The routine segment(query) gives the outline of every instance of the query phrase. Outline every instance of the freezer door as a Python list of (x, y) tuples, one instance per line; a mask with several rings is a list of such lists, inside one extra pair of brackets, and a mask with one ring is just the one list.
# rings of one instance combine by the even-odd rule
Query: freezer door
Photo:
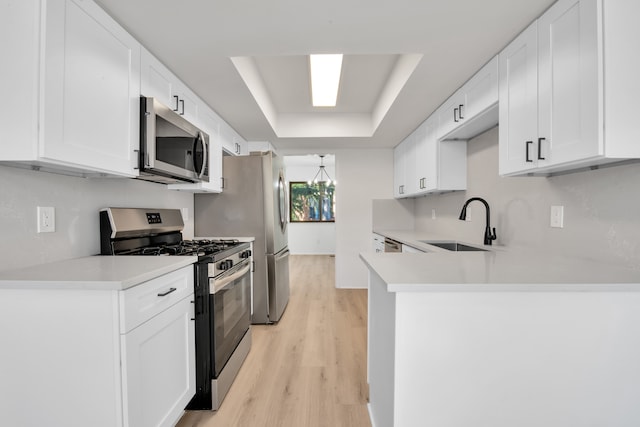
[(289, 251), (287, 247), (276, 254), (267, 254), (268, 267), (269, 309), (269, 322), (276, 322), (280, 319), (288, 303), (290, 291), (289, 280)]

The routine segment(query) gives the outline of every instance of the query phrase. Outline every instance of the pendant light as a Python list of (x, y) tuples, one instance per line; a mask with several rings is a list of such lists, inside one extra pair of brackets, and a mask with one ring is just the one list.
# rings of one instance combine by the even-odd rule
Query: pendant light
[(324, 155), (319, 155), (321, 162), (320, 166), (318, 171), (313, 179), (308, 181), (308, 185), (311, 185), (312, 183), (316, 184), (320, 182), (324, 182), (328, 186), (332, 184), (336, 185), (336, 181), (332, 181), (332, 180), (327, 172), (323, 163)]

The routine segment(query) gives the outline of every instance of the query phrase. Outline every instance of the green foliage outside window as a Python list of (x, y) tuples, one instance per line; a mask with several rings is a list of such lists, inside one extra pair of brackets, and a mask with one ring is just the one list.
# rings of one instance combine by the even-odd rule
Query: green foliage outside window
[(290, 222), (331, 222), (335, 221), (335, 184), (328, 185), (324, 182), (315, 183), (299, 182), (289, 182), (290, 206)]

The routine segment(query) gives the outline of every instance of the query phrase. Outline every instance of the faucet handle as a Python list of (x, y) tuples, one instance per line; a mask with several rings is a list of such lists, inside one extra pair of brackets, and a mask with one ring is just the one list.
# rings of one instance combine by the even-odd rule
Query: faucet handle
[(496, 240), (497, 238), (496, 232), (496, 228), (494, 227), (492, 230), (492, 234), (490, 235), (490, 239), (492, 240)]

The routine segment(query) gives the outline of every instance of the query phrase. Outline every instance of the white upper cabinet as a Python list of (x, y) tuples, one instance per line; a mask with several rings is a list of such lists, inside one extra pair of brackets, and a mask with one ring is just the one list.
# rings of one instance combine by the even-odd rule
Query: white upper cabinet
[(171, 71), (147, 50), (143, 47), (141, 50), (141, 95), (147, 97), (154, 97), (161, 103), (171, 108), (172, 110), (177, 111), (179, 107), (177, 100), (173, 96), (176, 91), (175, 86), (177, 79)]
[(537, 61), (537, 23), (534, 22), (501, 52), (499, 57), (500, 81), (500, 90), (499, 164), (500, 174), (507, 174), (517, 171), (525, 171), (537, 167), (538, 159), (537, 146), (533, 146), (537, 133), (537, 88), (538, 84)]
[(226, 153), (234, 156), (239, 155), (247, 155), (249, 150), (248, 149), (248, 142), (241, 137), (232, 127), (225, 122), (222, 122), (220, 129), (220, 135), (222, 147)]
[(447, 99), (437, 111), (439, 126), (438, 124), (437, 135), (439, 137), (443, 137), (461, 125), (466, 116), (465, 113), (465, 107), (466, 99), (465, 94), (462, 88), (460, 88), (451, 96)]
[[(140, 44), (93, 2), (74, 0), (51, 0), (46, 2), (4, 2), (0, 26), (12, 33), (3, 35), (3, 39), (13, 41), (1, 44), (0, 53), (3, 58), (12, 58), (3, 64), (9, 75), (2, 82), (2, 90), (8, 104), (15, 107), (19, 113), (2, 114), (4, 122), (0, 134), (0, 161), (7, 161), (17, 165), (29, 165), (53, 171), (91, 176), (112, 175), (133, 177), (137, 175), (137, 150), (139, 141)], [(42, 13), (45, 17), (40, 25), (39, 17)]]
[(412, 194), (407, 188), (407, 177), (406, 168), (409, 146), (411, 143), (410, 137), (408, 137), (394, 148), (394, 198), (400, 198), (407, 197)]
[(640, 144), (634, 143), (640, 136), (640, 132), (633, 122), (637, 119), (638, 107), (635, 101), (640, 95), (637, 78), (640, 73), (640, 59), (628, 53), (640, 50), (640, 30), (630, 17), (640, 14), (640, 3), (621, 0), (559, 0), (500, 54), (500, 175), (536, 174), (544, 175), (640, 157)]
[(437, 115), (432, 115), (394, 149), (394, 198), (413, 197), (430, 193), (446, 191), (462, 190), (466, 189), (466, 141), (439, 141), (436, 136), (438, 121)]
[(238, 155), (248, 155), (249, 153), (249, 145), (247, 141), (245, 139), (238, 135), (237, 134), (234, 140), (234, 141), (237, 145), (238, 149)]
[[(141, 95), (155, 98), (200, 128), (209, 135), (209, 182), (169, 184), (168, 189), (196, 192), (211, 192), (218, 193), (222, 191), (222, 144), (221, 129), (229, 126), (222, 119), (183, 83), (163, 64), (147, 50), (142, 47), (141, 64), (142, 75), (141, 82)], [(235, 133), (229, 137), (233, 140)]]
[(147, 50), (142, 47), (141, 62), (141, 95), (148, 97), (153, 97), (157, 99), (162, 103), (195, 124), (199, 122), (199, 111), (202, 107), (203, 102), (179, 79), (163, 64)]
[(437, 122), (434, 115), (420, 125), (414, 133), (414, 138), (413, 143), (415, 147), (413, 151), (413, 162), (415, 166), (415, 171), (413, 175), (414, 183), (417, 179), (417, 185), (415, 189), (415, 194), (422, 194), (437, 189), (437, 141), (436, 136)]
[(498, 95), (498, 57), (496, 56), (486, 64), (445, 102), (438, 110), (437, 114), (439, 119), (437, 134), (438, 139), (470, 139), (494, 126), (498, 123), (498, 113), (497, 109)]

